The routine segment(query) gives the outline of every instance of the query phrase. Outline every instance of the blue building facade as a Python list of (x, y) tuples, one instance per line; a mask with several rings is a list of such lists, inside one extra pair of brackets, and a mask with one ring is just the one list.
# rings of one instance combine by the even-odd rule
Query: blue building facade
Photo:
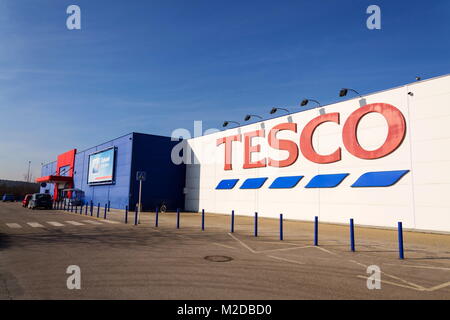
[[(179, 142), (167, 137), (138, 133), (131, 133), (85, 150), (74, 152), (74, 162), (69, 162), (73, 165), (72, 169), (58, 158), (58, 160), (43, 166), (41, 172), (43, 178), (38, 179), (41, 184), (41, 192), (53, 194), (54, 199), (60, 199), (59, 190), (71, 188), (80, 190), (84, 192), (84, 203), (91, 203), (103, 206), (108, 203), (111, 208), (123, 209), (127, 206), (132, 211), (139, 201), (139, 182), (136, 178), (137, 171), (143, 171), (147, 174), (142, 186), (142, 210), (147, 211), (154, 210), (158, 206), (165, 204), (169, 210), (184, 209), (184, 204), (185, 164), (177, 165), (171, 161), (171, 150)], [(112, 164), (112, 174), (108, 181), (100, 183), (93, 183), (91, 175), (93, 163), (92, 159), (93, 155), (100, 153), (104, 150), (113, 150), (114, 154)], [(63, 175), (67, 174), (73, 178), (73, 182), (61, 181)]]

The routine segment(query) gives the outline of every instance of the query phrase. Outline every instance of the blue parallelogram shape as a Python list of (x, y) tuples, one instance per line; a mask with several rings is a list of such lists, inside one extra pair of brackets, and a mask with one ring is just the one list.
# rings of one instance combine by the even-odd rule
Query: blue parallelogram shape
[(307, 185), (306, 184), (305, 188), (333, 188), (338, 186), (349, 174), (348, 173), (344, 173), (342, 174), (329, 174), (317, 175), (311, 179)]
[(355, 183), (350, 187), (388, 187), (393, 185), (399, 181), (403, 176), (407, 174), (410, 170), (399, 170), (397, 171), (391, 171), (369, 172), (365, 173), (359, 177)]
[(250, 178), (245, 180), (241, 186), (240, 189), (258, 189), (262, 187), (265, 182), (268, 178), (266, 177), (262, 177), (264, 178)]
[(269, 189), (283, 189), (294, 188), (303, 177), (304, 176), (287, 176), (285, 177), (279, 177), (275, 179), (269, 187)]
[(216, 185), (216, 189), (221, 190), (226, 190), (233, 189), (239, 180), (240, 179), (224, 179), (226, 180), (221, 180), (217, 186)]

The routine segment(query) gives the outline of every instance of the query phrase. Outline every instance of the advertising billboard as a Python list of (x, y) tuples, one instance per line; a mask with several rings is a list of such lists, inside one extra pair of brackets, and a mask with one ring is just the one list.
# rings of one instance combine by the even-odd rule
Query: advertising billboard
[(88, 184), (101, 184), (112, 183), (114, 179), (114, 168), (115, 152), (115, 148), (109, 148), (89, 155), (88, 181)]

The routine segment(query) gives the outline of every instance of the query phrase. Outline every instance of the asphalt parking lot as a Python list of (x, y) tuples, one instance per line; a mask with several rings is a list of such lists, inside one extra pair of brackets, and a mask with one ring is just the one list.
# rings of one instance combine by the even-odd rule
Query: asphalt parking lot
[[(32, 210), (24, 209), (17, 203), (0, 203), (0, 299), (260, 299), (450, 299), (450, 235), (405, 232), (405, 260), (398, 260), (396, 231), (356, 227), (356, 253), (349, 250), (348, 227), (324, 224), (319, 226), (319, 246), (313, 246), (313, 224), (308, 222), (284, 221), (284, 241), (279, 241), (278, 220), (259, 218), (259, 237), (253, 237), (253, 217), (236, 216), (235, 232), (230, 234), (230, 216), (206, 214), (205, 231), (201, 231), (201, 213), (181, 213), (180, 229), (176, 229), (176, 213), (159, 214), (159, 226), (155, 228), (155, 213), (144, 213), (140, 219), (140, 224), (135, 227), (133, 213), (129, 214), (128, 224), (124, 224), (124, 211), (111, 210), (103, 220), (103, 210), (98, 218), (79, 214), (60, 211)], [(66, 283), (67, 279), (66, 268), (75, 264), (81, 268), (81, 290), (68, 290)], [(377, 265), (381, 270), (381, 289), (368, 290), (367, 285), (367, 266)]]

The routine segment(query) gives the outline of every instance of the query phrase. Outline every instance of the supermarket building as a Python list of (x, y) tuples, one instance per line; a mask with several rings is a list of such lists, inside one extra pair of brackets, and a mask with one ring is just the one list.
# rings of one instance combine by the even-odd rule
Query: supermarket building
[[(88, 201), (100, 202), (111, 201), (111, 207), (133, 206), (136, 202), (136, 171), (147, 171), (146, 193), (143, 199), (144, 209), (151, 210), (162, 200), (169, 202), (171, 208), (179, 207), (194, 213), (204, 208), (207, 212), (229, 214), (233, 210), (239, 215), (253, 216), (256, 211), (260, 216), (277, 218), (281, 212), (286, 219), (312, 221), (316, 215), (322, 222), (347, 223), (351, 217), (360, 225), (383, 227), (395, 227), (400, 220), (406, 229), (442, 232), (450, 232), (450, 131), (447, 126), (450, 121), (450, 76), (446, 75), (312, 109), (301, 111), (187, 140), (184, 152), (185, 164), (174, 164), (171, 158), (172, 149), (179, 142), (167, 137), (158, 137), (134, 133), (79, 153), (72, 151), (59, 157), (57, 162), (42, 167), (42, 177), (38, 181), (47, 183), (43, 190), (54, 194), (55, 185), (66, 183), (60, 169), (72, 165), (73, 171), (68, 170), (72, 185), (83, 190)], [(92, 173), (91, 169), (99, 166), (98, 152), (116, 150), (113, 174)], [(95, 182), (95, 177), (111, 180)]]

